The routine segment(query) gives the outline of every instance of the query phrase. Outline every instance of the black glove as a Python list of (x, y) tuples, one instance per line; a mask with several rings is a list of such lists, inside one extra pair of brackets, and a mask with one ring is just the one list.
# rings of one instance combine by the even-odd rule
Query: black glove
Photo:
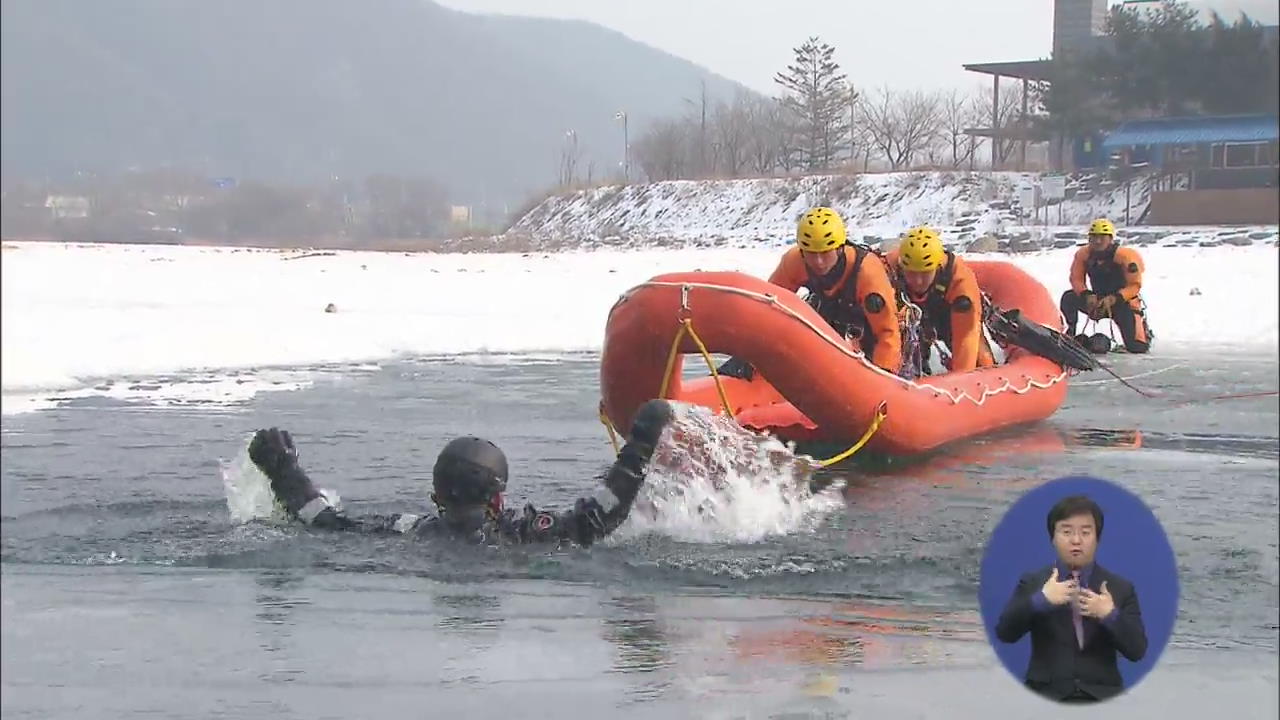
[(646, 468), (664, 429), (674, 419), (674, 411), (669, 401), (655, 399), (644, 403), (634, 416), (628, 441), (621, 449), (602, 482), (607, 491), (600, 496), (605, 502), (592, 498), (582, 499), (575, 507), (575, 517), (580, 518), (579, 531), (594, 530), (599, 537), (613, 531), (627, 516), (646, 474)]
[(298, 454), (289, 432), (274, 427), (268, 430), (259, 429), (255, 434), (248, 448), (249, 456), (256, 466), (268, 477), (273, 478), (281, 475), (298, 464)]
[(720, 375), (739, 378), (745, 380), (750, 381), (754, 375), (754, 370), (753, 366), (739, 358), (735, 357), (731, 357), (715, 370)]
[[(309, 504), (322, 496), (298, 464), (298, 454), (288, 431), (272, 428), (257, 431), (250, 443), (248, 452), (252, 461), (269, 479), (272, 491), (291, 516), (299, 516)], [(316, 516), (308, 511), (302, 519), (307, 522), (312, 522)], [(319, 506), (312, 506), (312, 510), (319, 512)]]
[(652, 399), (643, 404), (637, 411), (634, 417), (630, 434), (630, 440), (642, 442), (651, 447), (655, 446), (664, 428), (674, 417), (674, 412), (670, 403), (663, 399)]

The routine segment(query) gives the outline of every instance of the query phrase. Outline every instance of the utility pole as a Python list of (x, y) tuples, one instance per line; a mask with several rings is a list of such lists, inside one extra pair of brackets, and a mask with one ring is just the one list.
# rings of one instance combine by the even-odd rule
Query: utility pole
[(706, 144), (706, 90), (705, 79), (701, 83), (701, 118), (700, 131), (699, 154), (699, 174), (705, 176), (706, 172), (705, 152)]
[(999, 169), (999, 135), (1000, 125), (999, 108), (1000, 74), (993, 74), (993, 98), (991, 132), (991, 170), (995, 171)]
[(628, 129), (628, 117), (626, 111), (620, 111), (615, 115), (615, 119), (621, 119), (623, 130), (623, 171), (624, 183), (629, 182), (629, 152)]
[[(697, 159), (698, 163), (697, 174), (700, 176), (705, 173), (706, 119), (707, 112), (706, 101), (706, 92), (705, 79), (701, 83), (700, 108), (700, 117), (701, 115)], [(695, 104), (691, 99), (684, 97), (683, 101), (691, 106)]]
[(576, 167), (578, 144), (578, 140), (576, 130), (570, 129), (565, 132), (565, 136), (569, 139), (569, 148), (566, 150), (562, 150), (560, 168), (560, 178), (561, 186), (565, 188), (570, 187), (573, 183), (576, 172)]
[(856, 105), (857, 93), (850, 87), (849, 92), (850, 126), (849, 128), (851, 153), (850, 160), (850, 170), (854, 169), (857, 155), (857, 134), (855, 129), (856, 117)]

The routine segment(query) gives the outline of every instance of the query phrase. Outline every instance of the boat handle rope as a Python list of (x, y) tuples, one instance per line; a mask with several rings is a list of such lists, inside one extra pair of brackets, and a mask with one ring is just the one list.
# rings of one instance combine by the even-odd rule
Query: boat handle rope
[(610, 314), (637, 292), (646, 287), (680, 287), (682, 300), (686, 305), (688, 288), (698, 288), (740, 296), (761, 302), (803, 324), (835, 349), (857, 361), (870, 371), (908, 388), (929, 391), (946, 398), (954, 405), (965, 399), (981, 407), (988, 398), (1006, 391), (1021, 395), (1036, 389), (1046, 389), (1066, 379), (1069, 374), (1065, 370), (1054, 376), (1049, 376), (1042, 382), (1024, 374), (1025, 386), (1016, 388), (1011, 380), (1001, 377), (1004, 385), (993, 388), (984, 388), (978, 397), (971, 396), (967, 391), (936, 386), (918, 379), (909, 380), (881, 368), (869, 361), (863, 353), (832, 337), (833, 331), (820, 328), (794, 310), (779, 301), (777, 296), (730, 286), (699, 282), (680, 282), (651, 280), (633, 287), (622, 294), (611, 309)]
[[(1205, 402), (1239, 399), (1280, 396), (1280, 391), (1274, 390), (1252, 392), (1209, 395), (1178, 401), (1174, 398), (1168, 398), (1158, 391), (1145, 390), (1130, 383), (1130, 380), (1157, 374), (1185, 366), (1185, 363), (1176, 363), (1164, 368), (1126, 377), (1122, 377), (1106, 364), (1100, 362), (1099, 366), (1116, 381), (1146, 398), (1156, 400), (1162, 399), (1176, 401), (1175, 408)], [(1110, 319), (1109, 328), (1110, 338), (1113, 344), (1123, 344), (1115, 336), (1117, 324), (1108, 311), (1107, 315), (1102, 318), (1088, 318), (1082, 328), (1083, 333), (1088, 333), (1091, 326), (1096, 332), (1099, 328), (1099, 319)], [(1077, 383), (1079, 385), (1090, 385), (1109, 382), (1106, 380)]]
[[(692, 324), (692, 312), (688, 304), (688, 293), (690, 286), (686, 284), (681, 286), (681, 307), (677, 313), (680, 327), (672, 341), (666, 364), (662, 383), (657, 398), (666, 399), (671, 377), (679, 351), (680, 343), (686, 333), (693, 340), (706, 364), (713, 379), (725, 414), (736, 422), (727, 393), (706, 345), (698, 335)], [(870, 439), (879, 428), (887, 416), (887, 401), (882, 401), (877, 407), (875, 416), (865, 432), (856, 443), (844, 451), (828, 459), (813, 462), (816, 467), (827, 467), (848, 458), (860, 450)], [(599, 418), (605, 426), (616, 454), (619, 450), (616, 431), (606, 414), (602, 400), (599, 407)]]

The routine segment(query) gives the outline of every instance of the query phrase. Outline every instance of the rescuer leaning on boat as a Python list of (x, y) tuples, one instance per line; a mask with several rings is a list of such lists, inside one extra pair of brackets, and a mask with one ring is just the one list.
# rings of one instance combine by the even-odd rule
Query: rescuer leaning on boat
[[(832, 328), (855, 343), (873, 364), (891, 373), (899, 373), (902, 356), (896, 296), (883, 260), (871, 248), (847, 242), (846, 228), (840, 216), (831, 208), (817, 207), (806, 212), (797, 223), (796, 246), (788, 249), (768, 281), (793, 292), (805, 287), (809, 293), (807, 301)], [(740, 358), (732, 358), (718, 370), (723, 374), (750, 379), (754, 371)]]
[(994, 355), (982, 329), (988, 309), (974, 273), (959, 256), (943, 247), (939, 233), (930, 227), (911, 228), (903, 237), (898, 247), (888, 254), (888, 262), (896, 287), (901, 289), (909, 301), (921, 309), (918, 347), (926, 352), (935, 340), (943, 342), (952, 354), (947, 367), (950, 372), (965, 372), (995, 365)]

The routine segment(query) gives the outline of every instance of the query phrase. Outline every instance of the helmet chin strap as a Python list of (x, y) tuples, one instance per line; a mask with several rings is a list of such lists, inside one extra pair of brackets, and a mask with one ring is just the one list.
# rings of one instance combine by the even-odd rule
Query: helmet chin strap
[[(486, 519), (497, 519), (501, 514), (504, 508), (503, 493), (497, 492), (492, 496), (488, 502), (483, 504), (483, 511)], [(441, 515), (446, 517), (450, 515), (449, 507), (440, 501), (435, 493), (431, 493), (430, 498)]]

